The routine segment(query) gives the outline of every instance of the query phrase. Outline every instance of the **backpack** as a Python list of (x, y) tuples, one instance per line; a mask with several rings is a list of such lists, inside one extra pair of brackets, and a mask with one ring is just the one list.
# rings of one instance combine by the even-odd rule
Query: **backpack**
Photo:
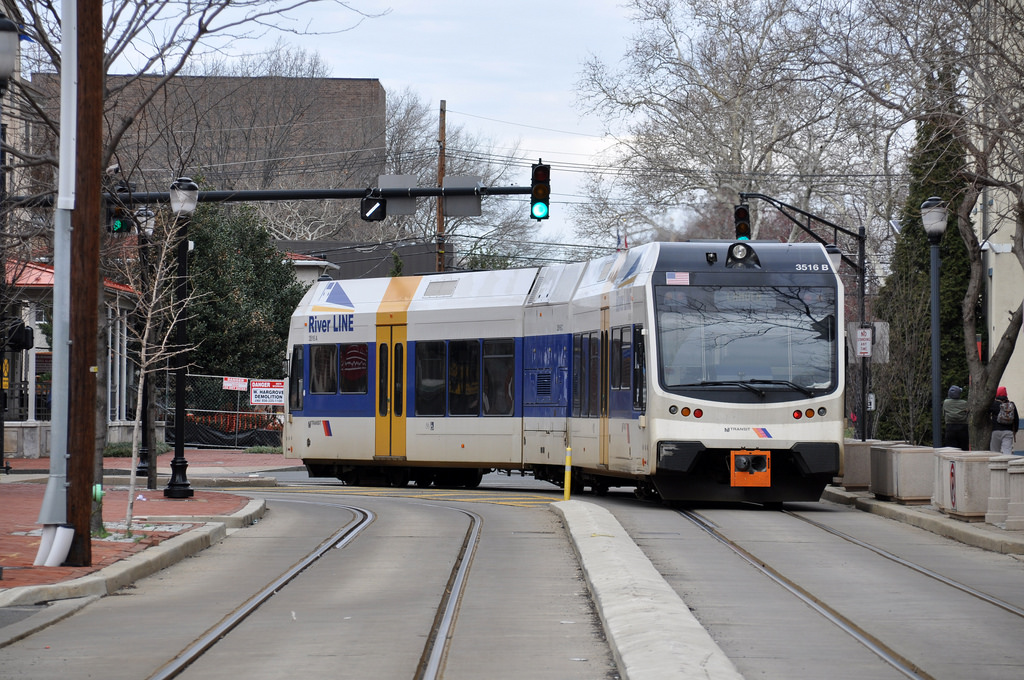
[(996, 423), (1003, 425), (1013, 425), (1015, 420), (1015, 413), (1016, 409), (1015, 404), (1011, 401), (1000, 402), (999, 410), (996, 416)]

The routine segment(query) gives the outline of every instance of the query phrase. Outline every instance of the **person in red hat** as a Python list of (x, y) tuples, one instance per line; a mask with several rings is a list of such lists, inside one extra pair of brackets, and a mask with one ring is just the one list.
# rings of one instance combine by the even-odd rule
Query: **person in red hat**
[(1005, 386), (1000, 386), (997, 390), (996, 397), (990, 408), (992, 431), (990, 442), (990, 451), (998, 451), (1004, 455), (1014, 454), (1014, 440), (1019, 427), (1019, 416), (1014, 402), (1010, 401)]

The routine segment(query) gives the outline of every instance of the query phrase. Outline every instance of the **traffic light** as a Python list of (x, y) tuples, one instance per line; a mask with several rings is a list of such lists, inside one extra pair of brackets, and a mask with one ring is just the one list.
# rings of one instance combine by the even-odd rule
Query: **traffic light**
[(20, 351), (32, 349), (34, 345), (34, 331), (32, 327), (25, 324), (23, 320), (19, 318), (8, 318), (3, 320), (3, 331), (4, 349), (12, 351)]
[(110, 209), (108, 228), (109, 232), (120, 235), (130, 233), (133, 227), (133, 220), (130, 213), (127, 208), (119, 206), (115, 206)]
[(386, 219), (386, 200), (381, 198), (363, 197), (361, 201), (360, 215), (363, 220), (368, 221), (380, 221)]
[(734, 211), (736, 240), (750, 240), (751, 236), (751, 230), (749, 206), (746, 204), (740, 204), (735, 206)]
[(531, 191), (531, 217), (537, 220), (548, 219), (549, 215), (550, 183), (550, 165), (540, 163), (532, 165)]

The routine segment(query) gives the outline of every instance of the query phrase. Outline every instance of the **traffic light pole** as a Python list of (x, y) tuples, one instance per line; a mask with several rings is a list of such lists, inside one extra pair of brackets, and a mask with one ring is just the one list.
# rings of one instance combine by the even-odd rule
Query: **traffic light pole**
[[(865, 299), (866, 295), (866, 232), (862, 225), (856, 232), (801, 209), (766, 195), (757, 193), (739, 193), (740, 199), (743, 203), (750, 199), (758, 199), (769, 203), (806, 233), (823, 245), (830, 244), (810, 228), (813, 220), (833, 230), (833, 244), (837, 239), (838, 232), (856, 239), (858, 244), (858, 256), (856, 262), (840, 252), (842, 260), (854, 268), (858, 276), (858, 309), (859, 323), (862, 328), (866, 325)], [(867, 367), (868, 357), (861, 357), (860, 410), (857, 426), (861, 441), (866, 440), (868, 427), (867, 408)], [(795, 215), (799, 215), (807, 219), (807, 224), (802, 223)]]

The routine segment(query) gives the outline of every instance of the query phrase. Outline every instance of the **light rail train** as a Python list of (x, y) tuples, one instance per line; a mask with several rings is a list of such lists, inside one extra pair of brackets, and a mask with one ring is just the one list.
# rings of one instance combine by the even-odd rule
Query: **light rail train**
[(301, 459), (311, 476), (335, 477), (349, 484), (476, 486), (487, 470), (530, 471), (539, 479), (563, 484), (567, 451), (571, 453), (572, 486), (602, 493), (615, 486), (635, 486), (639, 495), (674, 501), (814, 501), (841, 468), (844, 424), (843, 289), (822, 245), (710, 241), (648, 244), (587, 262), (523, 269), (319, 282), (308, 291), (291, 318), (284, 445), (286, 458)]

